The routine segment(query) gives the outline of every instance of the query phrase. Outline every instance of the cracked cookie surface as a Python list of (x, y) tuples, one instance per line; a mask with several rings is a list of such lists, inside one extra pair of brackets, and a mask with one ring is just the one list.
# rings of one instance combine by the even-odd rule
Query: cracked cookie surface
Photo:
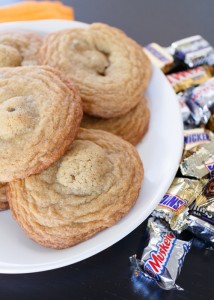
[(46, 168), (63, 154), (76, 136), (82, 116), (82, 110), (81, 101), (79, 95), (71, 82), (67, 81), (60, 72), (46, 66), (27, 66), (29, 67), (3, 68), (0, 69), (0, 118), (1, 122), (0, 131), (0, 182), (7, 182), (18, 178), (22, 178), (41, 171)]
[(108, 119), (100, 118), (91, 116), (84, 114), (81, 124), (81, 127), (91, 129), (98, 129), (110, 132), (121, 137), (135, 146), (143, 138), (147, 131), (149, 126), (150, 114), (149, 108), (148, 108), (146, 99), (144, 98), (140, 103), (126, 114), (120, 117)]
[(151, 74), (151, 65), (141, 46), (127, 36), (121, 31), (117, 29), (101, 23), (95, 23), (85, 28), (67, 29), (49, 34), (46, 38), (40, 52), (40, 62), (54, 67), (65, 73), (68, 78), (72, 79), (79, 90), (83, 103), (83, 110), (87, 114), (104, 118), (110, 118), (122, 116), (136, 106), (142, 99), (149, 82)]
[(31, 65), (38, 65), (38, 54), (40, 49), (42, 45), (43, 38), (37, 34), (33, 32), (24, 31), (20, 31), (6, 31), (0, 32), (0, 67), (13, 67)]
[(27, 178), (9, 183), (7, 187), (7, 193), (11, 210), (15, 219), (29, 237), (42, 245), (58, 249), (66, 248), (83, 241), (91, 237), (96, 233), (114, 224), (129, 211), (137, 199), (143, 177), (143, 169), (141, 160), (136, 150), (132, 145), (118, 137), (106, 132), (99, 130), (80, 129), (77, 137), (67, 151), (64, 156), (47, 169), (40, 174), (31, 176)]

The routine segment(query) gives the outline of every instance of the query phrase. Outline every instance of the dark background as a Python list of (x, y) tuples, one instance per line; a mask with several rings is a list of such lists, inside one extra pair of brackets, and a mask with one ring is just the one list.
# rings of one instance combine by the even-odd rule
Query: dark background
[[(132, 276), (132, 272), (128, 257), (140, 249), (146, 226), (146, 221), (141, 226), (119, 242), (95, 256), (73, 265), (56, 270), (32, 274), (10, 275), (0, 274), (0, 300), (15, 299), (96, 299), (144, 299), (161, 300), (192, 299), (196, 300), (203, 299), (209, 300), (214, 299), (214, 252), (194, 246), (186, 258), (180, 275), (176, 283), (183, 287), (185, 291), (164, 291), (158, 288), (136, 280)], [(64, 3), (72, 5), (75, 11), (76, 20), (90, 23), (100, 21), (121, 28), (129, 35), (143, 45), (152, 42), (156, 42), (163, 46), (167, 46), (174, 41), (191, 35), (200, 34), (214, 46), (214, 0), (182, 0), (178, 1), (168, 0), (85, 0), (64, 1)], [(22, 2), (14, 0), (8, 1), (0, 0), (1, 5), (13, 2)]]

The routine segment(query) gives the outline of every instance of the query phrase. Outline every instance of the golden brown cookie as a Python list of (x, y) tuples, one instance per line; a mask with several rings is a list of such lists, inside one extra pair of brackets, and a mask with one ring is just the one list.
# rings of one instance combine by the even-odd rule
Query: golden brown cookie
[(5, 184), (0, 183), (0, 211), (5, 210), (9, 208), (9, 206), (6, 196), (6, 189)]
[(37, 34), (33, 32), (21, 31), (8, 31), (4, 32), (0, 32), (0, 67), (14, 67), (28, 65), (34, 65), (38, 64), (38, 53), (41, 47), (43, 41), (42, 37)]
[(126, 114), (120, 117), (109, 119), (105, 119), (91, 116), (84, 114), (82, 121), (80, 126), (84, 128), (93, 129), (99, 129), (107, 131), (119, 136), (131, 143), (135, 145), (143, 138), (147, 131), (149, 126), (150, 114), (149, 108), (148, 108), (146, 99), (143, 99), (136, 107), (131, 110)]
[(58, 249), (66, 248), (83, 241), (89, 238), (98, 232), (114, 224), (129, 211), (134, 204), (137, 198), (143, 177), (143, 169), (141, 161), (136, 150), (131, 144), (116, 136), (104, 131), (81, 129), (77, 137), (63, 157), (47, 169), (40, 174), (31, 176), (22, 180), (18, 180), (8, 184), (7, 193), (11, 210), (14, 217), (20, 226), (31, 239), (42, 245)]
[(1, 122), (0, 131), (0, 182), (6, 182), (25, 177), (39, 172), (46, 168), (63, 154), (75, 137), (82, 117), (82, 110), (80, 97), (73, 85), (64, 78), (60, 72), (46, 66), (27, 66), (29, 67), (3, 68), (0, 69), (0, 118)]
[(40, 53), (40, 62), (54, 67), (64, 72), (68, 78), (72, 79), (79, 90), (83, 103), (83, 109), (85, 113), (104, 118), (109, 118), (118, 117), (125, 114), (133, 108), (140, 102), (149, 82), (151, 71), (150, 61), (144, 53), (142, 47), (125, 35), (122, 31), (104, 24), (99, 23), (95, 23), (85, 28), (67, 29), (49, 34), (46, 38)]

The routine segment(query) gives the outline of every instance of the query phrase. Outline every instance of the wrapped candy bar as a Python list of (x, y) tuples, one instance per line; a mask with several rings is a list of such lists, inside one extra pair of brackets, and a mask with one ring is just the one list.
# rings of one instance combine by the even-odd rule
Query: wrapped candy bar
[(186, 105), (185, 100), (186, 100), (184, 95), (185, 94), (181, 92), (177, 94), (177, 98), (180, 106), (180, 109), (183, 121), (184, 122), (188, 120), (190, 116), (191, 112), (188, 106)]
[[(183, 176), (194, 177), (199, 179), (209, 175), (209, 169), (205, 166), (214, 161), (214, 137), (213, 133), (209, 131), (199, 132), (195, 129), (195, 134), (193, 133), (187, 134), (184, 141), (185, 143), (184, 149), (189, 149), (184, 151), (182, 160), (180, 164), (180, 169)], [(194, 141), (197, 145), (194, 147), (192, 147)]]
[(187, 178), (175, 178), (169, 189), (153, 212), (152, 211), (152, 216), (153, 216), (165, 219), (169, 224), (172, 230), (180, 233), (182, 231), (187, 227), (187, 218), (189, 207), (200, 193), (201, 193), (203, 186), (201, 182), (197, 180), (191, 180)]
[(197, 217), (191, 215), (188, 219), (188, 230), (192, 232), (197, 238), (201, 239), (211, 245), (214, 246), (214, 225), (211, 224)]
[(195, 88), (191, 90), (191, 92), (189, 95), (189, 100), (196, 103), (197, 104), (202, 108), (206, 106), (211, 112), (214, 108), (214, 78), (210, 78), (209, 80)]
[(150, 43), (144, 47), (144, 50), (147, 55), (154, 64), (158, 67), (165, 73), (169, 71), (173, 66), (174, 64), (174, 60), (172, 56), (168, 53), (162, 47), (155, 43)]
[(179, 72), (173, 73), (166, 75), (166, 76), (176, 93), (186, 89), (190, 87), (195, 86), (201, 84), (205, 82), (212, 77), (211, 76), (211, 75), (208, 68), (202, 66), (196, 68)]
[(191, 246), (191, 241), (184, 241), (176, 237), (175, 233), (169, 229), (166, 223), (161, 220), (151, 217), (148, 222), (148, 228), (150, 236), (148, 245), (143, 251), (143, 252), (139, 260), (136, 255), (130, 256), (130, 260), (136, 271), (135, 273), (136, 275), (141, 274), (153, 280), (162, 288), (166, 290), (175, 289), (182, 289), (175, 284), (176, 279), (178, 276), (182, 267), (185, 257), (189, 250)]
[(213, 138), (213, 142), (214, 140), (214, 135), (208, 130), (203, 129), (205, 128), (197, 128), (189, 130), (184, 130), (184, 149), (187, 150), (188, 150), (198, 145), (206, 143), (210, 143)]
[[(190, 68), (192, 68), (209, 62), (210, 66), (212, 63), (212, 56), (213, 48), (209, 43), (208, 41), (207, 41), (199, 35), (195, 35), (197, 36), (193, 36), (174, 42), (173, 42), (171, 46), (174, 51), (174, 56), (178, 59), (182, 61)], [(209, 59), (206, 58), (209, 57)]]

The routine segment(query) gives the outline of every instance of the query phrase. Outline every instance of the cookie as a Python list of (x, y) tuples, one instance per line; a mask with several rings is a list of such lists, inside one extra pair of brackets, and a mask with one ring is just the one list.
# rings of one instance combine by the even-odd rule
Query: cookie
[(0, 118), (1, 122), (0, 131), (0, 182), (6, 182), (25, 177), (43, 170), (60, 157), (66, 150), (75, 137), (82, 117), (82, 113), (81, 100), (74, 86), (61, 75), (58, 71), (46, 66), (25, 66), (27, 67), (7, 68), (0, 68)]
[(64, 156), (47, 169), (40, 174), (31, 176), (24, 179), (11, 182), (7, 185), (7, 195), (9, 200), (10, 208), (15, 219), (27, 235), (31, 239), (44, 246), (59, 249), (66, 248), (83, 241), (91, 237), (98, 232), (113, 225), (126, 214), (134, 204), (137, 198), (143, 177), (143, 167), (139, 156), (134, 146), (120, 138), (105, 131), (81, 129), (77, 137)]
[(9, 208), (9, 206), (6, 196), (6, 189), (5, 184), (0, 183), (0, 211), (5, 210)]
[(68, 78), (72, 79), (79, 90), (83, 103), (83, 110), (87, 114), (104, 118), (110, 118), (122, 116), (132, 109), (141, 101), (148, 84), (151, 74), (151, 65), (141, 46), (127, 36), (121, 31), (117, 29), (101, 23), (95, 23), (85, 28), (68, 29), (52, 33), (46, 37), (40, 53), (40, 63), (52, 66), (64, 72)]
[(99, 129), (107, 131), (119, 136), (131, 143), (135, 146), (143, 138), (147, 131), (149, 126), (150, 114), (149, 108), (148, 108), (146, 99), (143, 99), (138, 105), (123, 116), (116, 118), (109, 119), (99, 118), (91, 116), (84, 114), (81, 124), (81, 127), (91, 129)]
[(33, 32), (21, 31), (8, 31), (4, 32), (0, 32), (0, 67), (13, 67), (29, 65), (34, 65), (38, 64), (38, 53), (41, 47), (43, 41), (42, 37), (37, 34)]

